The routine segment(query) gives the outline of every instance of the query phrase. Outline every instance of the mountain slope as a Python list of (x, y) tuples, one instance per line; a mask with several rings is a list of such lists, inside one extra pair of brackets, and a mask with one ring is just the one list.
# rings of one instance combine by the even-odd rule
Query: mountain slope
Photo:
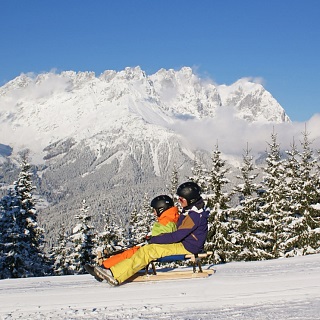
[[(37, 164), (37, 186), (40, 198), (44, 198), (48, 206), (42, 209), (41, 222), (48, 232), (48, 237), (53, 238), (61, 224), (71, 225), (74, 214), (80, 209), (82, 200), (86, 199), (92, 211), (97, 215), (105, 211), (116, 212), (125, 217), (136, 207), (140, 206), (145, 192), (151, 197), (158, 193), (167, 193), (173, 164), (177, 165), (181, 181), (190, 175), (195, 151), (200, 147), (193, 144), (190, 137), (198, 135), (198, 124), (190, 121), (205, 121), (216, 118), (221, 110), (233, 110), (236, 117), (250, 122), (271, 123), (281, 123), (290, 121), (283, 109), (262, 86), (242, 79), (230, 86), (217, 86), (196, 76), (189, 67), (185, 67), (178, 71), (161, 69), (155, 74), (148, 76), (138, 67), (125, 69), (119, 72), (109, 70), (97, 77), (91, 72), (78, 72), (68, 71), (57, 74), (51, 73), (41, 74), (37, 76), (21, 75), (0, 88), (0, 142), (3, 155), (0, 162), (4, 166), (9, 158), (14, 158), (18, 152), (25, 148), (30, 150), (31, 162)], [(202, 141), (207, 140), (199, 136)]]
[(271, 121), (279, 123), (290, 121), (284, 111), (272, 96), (259, 84), (241, 80), (230, 86), (216, 86), (197, 77), (190, 68), (185, 67), (178, 71), (162, 69), (149, 77), (138, 67), (117, 72), (113, 71), (106, 71), (97, 78), (92, 72), (81, 72), (77, 73), (70, 71), (59, 74), (48, 73), (38, 75), (35, 79), (23, 74), (0, 88), (0, 101), (1, 143), (16, 147), (20, 147), (24, 144), (32, 150), (37, 143), (39, 152), (48, 145), (61, 139), (72, 138), (78, 141), (89, 138), (101, 132), (107, 132), (121, 129), (133, 135), (140, 135), (139, 129), (148, 130), (154, 132), (155, 128), (148, 125), (154, 125), (166, 128), (173, 123), (174, 119), (215, 117), (218, 108), (234, 107), (238, 117), (251, 121)]

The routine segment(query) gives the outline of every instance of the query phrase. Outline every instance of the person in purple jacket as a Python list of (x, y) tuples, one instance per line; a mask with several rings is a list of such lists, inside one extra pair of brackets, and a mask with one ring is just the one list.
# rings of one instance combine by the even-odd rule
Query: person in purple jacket
[(177, 223), (177, 230), (171, 233), (162, 234), (151, 238), (148, 244), (140, 248), (131, 258), (123, 260), (108, 270), (100, 266), (95, 266), (94, 269), (96, 276), (106, 280), (110, 285), (118, 285), (148, 265), (150, 262), (166, 256), (175, 255), (196, 254), (202, 251), (208, 234), (208, 219), (210, 211), (206, 208), (203, 200), (201, 196), (201, 189), (195, 182), (185, 182), (178, 187), (177, 192), (181, 205), (183, 209), (181, 214)]

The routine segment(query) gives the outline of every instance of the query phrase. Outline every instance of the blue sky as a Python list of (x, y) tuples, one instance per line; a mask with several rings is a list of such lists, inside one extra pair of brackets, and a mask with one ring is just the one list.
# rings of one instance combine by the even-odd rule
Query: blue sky
[(162, 0), (62, 0), (49, 1), (37, 0), (0, 0), (0, 22), (1, 36), (0, 59), (0, 85), (4, 84), (22, 73), (72, 70), (77, 71), (94, 71), (97, 76), (105, 70), (111, 69), (119, 71), (127, 67), (139, 66), (148, 74), (152, 74), (162, 68), (172, 68), (177, 70), (184, 66), (192, 67), (201, 78), (209, 78), (218, 84), (230, 84), (244, 77), (260, 78), (264, 86), (279, 102), (293, 121), (304, 122), (320, 111), (320, 0), (314, 0)]

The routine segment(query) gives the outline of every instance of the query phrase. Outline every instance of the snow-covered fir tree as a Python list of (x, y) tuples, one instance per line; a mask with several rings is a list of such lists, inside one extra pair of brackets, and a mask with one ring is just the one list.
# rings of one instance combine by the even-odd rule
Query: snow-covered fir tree
[(171, 198), (176, 202), (175, 200), (179, 199), (178, 198), (176, 194), (177, 189), (179, 185), (178, 172), (176, 163), (173, 164), (173, 169), (171, 174), (170, 185), (168, 186), (167, 187), (169, 193), (168, 193)]
[(232, 225), (232, 231), (230, 234), (230, 241), (235, 244), (232, 253), (232, 260), (244, 261), (261, 260), (271, 257), (265, 252), (265, 246), (260, 233), (264, 231), (260, 224), (260, 219), (259, 206), (260, 200), (258, 196), (258, 191), (261, 187), (255, 181), (258, 176), (257, 168), (253, 165), (253, 159), (247, 144), (247, 147), (243, 156), (243, 164), (240, 168), (240, 175), (237, 175), (237, 179), (240, 179), (240, 183), (234, 187), (234, 192), (239, 195), (239, 205), (229, 210), (230, 214), (230, 222)]
[(318, 151), (317, 149), (317, 153), (316, 160), (317, 158), (316, 167), (316, 179), (315, 183), (318, 196), (318, 201), (317, 201), (319, 204), (320, 200), (320, 148)]
[(11, 251), (11, 247), (13, 250), (15, 246), (15, 236), (13, 232), (15, 222), (14, 219), (14, 210), (18, 213), (19, 209), (18, 202), (16, 195), (15, 190), (10, 187), (8, 190), (7, 195), (2, 198), (0, 202), (0, 231), (1, 229), (0, 238), (0, 278), (12, 278), (12, 272), (13, 268), (10, 269), (10, 260), (14, 260), (10, 253), (14, 254), (14, 251)]
[(21, 168), (17, 181), (14, 182), (13, 188), (10, 188), (7, 195), (1, 200), (2, 206), (1, 223), (1, 228), (2, 234), (1, 239), (2, 243), (1, 250), (1, 278), (16, 278), (38, 276), (43, 276), (49, 272), (49, 267), (48, 262), (43, 251), (43, 229), (38, 226), (37, 219), (37, 212), (35, 208), (35, 201), (32, 193), (35, 188), (32, 184), (32, 178), (31, 167), (27, 160), (27, 154), (22, 155)]
[(70, 268), (74, 274), (81, 274), (86, 273), (84, 268), (85, 264), (90, 263), (95, 258), (93, 250), (95, 243), (95, 234), (94, 227), (90, 223), (92, 215), (88, 213), (89, 208), (86, 204), (86, 200), (83, 200), (82, 207), (79, 214), (74, 217), (80, 222), (74, 227), (72, 234), (70, 238), (72, 243), (72, 250), (68, 262), (71, 266)]
[(72, 273), (71, 271), (72, 267), (70, 264), (71, 260), (70, 262), (69, 256), (71, 252), (70, 247), (68, 247), (68, 237), (64, 224), (60, 227), (57, 244), (56, 246), (52, 248), (51, 253), (52, 251), (52, 260), (54, 261), (53, 268), (53, 273), (56, 275), (67, 275)]
[(208, 171), (205, 167), (199, 156), (196, 155), (194, 161), (193, 165), (191, 169), (192, 175), (188, 177), (188, 181), (189, 180), (196, 183), (200, 186), (203, 198), (207, 200), (206, 196), (208, 193), (208, 183), (209, 185), (208, 176)]
[(308, 134), (305, 130), (301, 144), (302, 150), (300, 154), (300, 159), (297, 170), (294, 185), (290, 184), (291, 188), (290, 198), (291, 202), (292, 220), (290, 224), (286, 223), (290, 229), (290, 238), (287, 242), (286, 251), (286, 256), (301, 255), (320, 252), (320, 218), (319, 195), (317, 187), (317, 167), (316, 158), (311, 147), (311, 143), (308, 138)]
[(207, 204), (211, 211), (208, 221), (208, 234), (207, 241), (205, 246), (206, 250), (212, 250), (214, 253), (209, 262), (219, 263), (220, 262), (226, 262), (230, 260), (235, 245), (230, 240), (231, 224), (228, 215), (229, 206), (228, 202), (230, 201), (231, 194), (226, 191), (226, 185), (230, 182), (226, 175), (230, 170), (226, 166), (226, 161), (221, 158), (221, 153), (217, 144), (212, 156), (212, 168), (209, 170), (207, 178), (208, 184)]
[(296, 232), (297, 230), (297, 224), (300, 224), (301, 220), (300, 207), (300, 201), (302, 184), (301, 177), (301, 170), (299, 158), (300, 158), (300, 154), (294, 139), (291, 145), (291, 149), (286, 151), (287, 157), (283, 164), (284, 168), (286, 193), (288, 209), (287, 209), (290, 213), (289, 215), (285, 216), (283, 222), (286, 229), (287, 235), (287, 239), (280, 244), (281, 252), (286, 256), (293, 256), (297, 254), (297, 243), (299, 236)]
[(108, 210), (103, 214), (105, 223), (102, 233), (101, 231), (97, 236), (97, 246), (96, 250), (110, 254), (113, 252), (124, 249), (129, 246), (128, 239), (128, 233), (126, 229), (122, 224), (122, 220), (117, 217), (119, 216)]
[(130, 238), (130, 246), (132, 246), (144, 242), (145, 237), (150, 234), (152, 226), (155, 222), (155, 218), (152, 210), (150, 206), (150, 201), (147, 193), (146, 195), (145, 193), (141, 208), (140, 210), (134, 210), (131, 215), (130, 220), (129, 230)]
[(287, 191), (285, 175), (284, 161), (281, 159), (280, 146), (277, 141), (277, 134), (273, 131), (271, 135), (271, 142), (268, 142), (269, 150), (267, 150), (266, 166), (264, 169), (263, 186), (265, 190), (263, 200), (264, 204), (259, 207), (261, 220), (265, 231), (260, 233), (261, 241), (265, 242), (267, 248), (267, 252), (273, 257), (276, 258), (283, 255), (283, 242), (287, 241), (288, 237), (288, 232), (286, 224), (284, 222), (290, 219), (291, 212), (289, 211)]

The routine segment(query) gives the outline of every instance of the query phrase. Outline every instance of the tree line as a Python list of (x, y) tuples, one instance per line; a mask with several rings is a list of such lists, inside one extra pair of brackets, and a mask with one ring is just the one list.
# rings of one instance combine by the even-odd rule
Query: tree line
[[(223, 263), (233, 261), (251, 261), (320, 253), (320, 151), (314, 152), (306, 131), (298, 149), (294, 139), (286, 156), (282, 156), (277, 138), (277, 134), (273, 132), (267, 145), (265, 165), (259, 170), (255, 165), (248, 145), (244, 152), (239, 172), (236, 178), (238, 183), (230, 188), (230, 181), (227, 176), (230, 170), (222, 156), (217, 143), (212, 153), (210, 166), (206, 165), (199, 159), (195, 159), (191, 175), (184, 180), (194, 181), (201, 186), (206, 204), (211, 210), (208, 236), (204, 250), (211, 250), (215, 253), (208, 259), (209, 263)], [(78, 274), (85, 273), (84, 265), (95, 259), (98, 251), (113, 252), (144, 241), (143, 239), (150, 231), (154, 218), (149, 205), (150, 201), (146, 193), (143, 199), (141, 208), (132, 210), (129, 222), (123, 217), (106, 211), (104, 217), (105, 225), (99, 233), (91, 223), (92, 215), (84, 199), (75, 218), (76, 222), (72, 232), (68, 233), (62, 224), (55, 244), (48, 253), (44, 253), (45, 231), (38, 225), (30, 166), (26, 156), (22, 158), (20, 175), (17, 180), (0, 201), (0, 278), (15, 278), (36, 276)], [(179, 184), (178, 171), (174, 164), (168, 193), (173, 197)]]

